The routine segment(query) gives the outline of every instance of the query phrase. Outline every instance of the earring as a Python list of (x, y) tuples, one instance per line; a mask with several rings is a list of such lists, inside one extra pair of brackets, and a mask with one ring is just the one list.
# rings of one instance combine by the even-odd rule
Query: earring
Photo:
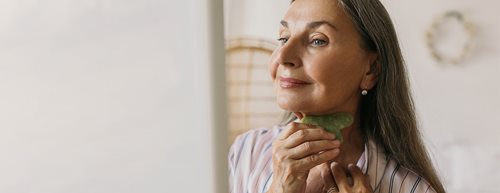
[(363, 89), (361, 93), (363, 96), (367, 95), (368, 93), (369, 92), (365, 89)]

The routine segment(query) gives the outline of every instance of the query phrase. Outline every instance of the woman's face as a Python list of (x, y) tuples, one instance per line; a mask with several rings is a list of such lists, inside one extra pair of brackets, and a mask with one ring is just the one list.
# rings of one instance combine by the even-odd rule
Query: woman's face
[(375, 73), (371, 73), (371, 65), (375, 63), (376, 54), (368, 52), (361, 48), (361, 39), (349, 17), (342, 9), (335, 0), (295, 0), (290, 6), (281, 23), (279, 36), (281, 44), (274, 52), (269, 66), (269, 70), (272, 77), (277, 94), (277, 101), (280, 107), (288, 111), (316, 115), (328, 114), (338, 112), (347, 112), (356, 113), (362, 89), (369, 89), (373, 87), (376, 80)]

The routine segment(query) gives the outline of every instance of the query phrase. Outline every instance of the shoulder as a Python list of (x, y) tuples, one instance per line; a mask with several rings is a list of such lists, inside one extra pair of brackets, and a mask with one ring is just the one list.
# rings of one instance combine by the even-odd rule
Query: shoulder
[(228, 155), (229, 169), (229, 178), (230, 192), (236, 193), (239, 192), (263, 192), (267, 186), (270, 178), (272, 175), (272, 144), (282, 130), (281, 127), (276, 126), (272, 128), (265, 128), (253, 129), (242, 134), (237, 137), (231, 147)]
[(366, 147), (369, 151), (367, 160), (368, 162), (367, 171), (371, 179), (371, 183), (375, 193), (434, 193), (436, 192), (427, 180), (416, 172), (406, 167), (395, 159), (388, 155), (386, 153), (385, 149), (374, 140), (370, 140)]
[(421, 176), (415, 172), (403, 166), (395, 161), (391, 159), (388, 164), (385, 174), (387, 192), (402, 193), (434, 193), (436, 192), (431, 186), (429, 182)]
[(238, 136), (237, 136), (235, 140), (231, 146), (228, 156), (229, 161), (232, 166), (237, 166), (240, 161), (242, 155), (246, 155), (251, 157), (247, 157), (244, 159), (250, 159), (264, 153), (271, 148), (273, 142), (282, 130), (282, 128), (278, 126), (275, 126), (271, 128), (259, 128), (250, 130)]

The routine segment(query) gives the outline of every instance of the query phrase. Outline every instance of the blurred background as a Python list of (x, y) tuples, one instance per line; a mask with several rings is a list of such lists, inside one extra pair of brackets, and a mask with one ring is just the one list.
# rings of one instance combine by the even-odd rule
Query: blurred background
[[(496, 9), (500, 6), (500, 2), (495, 0), (447, 0), (435, 1), (431, 0), (411, 1), (381, 0), (388, 10), (395, 24), (408, 68), (420, 123), (426, 144), (448, 191), (457, 193), (476, 192), (488, 193), (499, 192), (497, 185), (500, 179), (500, 127), (496, 122), (500, 117), (500, 75), (500, 37), (500, 14)], [(276, 1), (260, 0), (224, 0), (225, 33), (227, 42), (228, 87), (230, 142), (237, 135), (251, 128), (268, 127), (277, 123), (280, 118), (280, 110), (273, 101), (273, 90), (266, 67), (270, 53), (277, 44), (279, 22), (287, 9), (289, 1), (285, 0)], [(455, 63), (445, 61), (441, 62), (433, 56), (433, 52), (444, 58), (458, 58), (462, 55), (467, 56)]]
[(224, 56), (223, 17), (222, 0), (50, 0), (0, 0), (0, 193), (187, 193), (198, 192), (219, 193), (227, 190), (225, 107)]

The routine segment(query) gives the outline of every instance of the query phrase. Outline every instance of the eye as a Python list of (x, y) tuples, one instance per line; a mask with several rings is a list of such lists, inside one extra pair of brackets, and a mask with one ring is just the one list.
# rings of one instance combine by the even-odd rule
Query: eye
[(284, 45), (288, 40), (288, 38), (278, 38), (277, 40), (279, 41), (281, 45)]
[(313, 39), (311, 42), (312, 45), (316, 47), (323, 46), (327, 44), (327, 41), (320, 39)]

